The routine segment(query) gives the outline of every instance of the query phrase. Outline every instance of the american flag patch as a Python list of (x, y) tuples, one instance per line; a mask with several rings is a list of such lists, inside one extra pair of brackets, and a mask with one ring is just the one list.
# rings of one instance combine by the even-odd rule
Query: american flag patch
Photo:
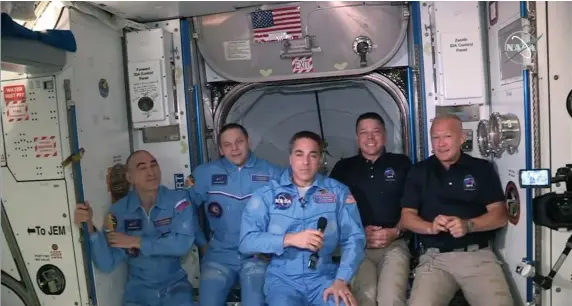
[(189, 201), (185, 200), (180, 200), (175, 206), (176, 211), (181, 212), (186, 208), (192, 204)]
[(298, 6), (291, 6), (267, 10), (262, 10), (251, 13), (251, 17), (254, 40), (257, 43), (271, 42), (276, 41), (298, 39), (302, 38), (302, 29), (300, 9)]
[(355, 199), (352, 194), (350, 194), (346, 197), (345, 202), (347, 204), (354, 204), (356, 203)]

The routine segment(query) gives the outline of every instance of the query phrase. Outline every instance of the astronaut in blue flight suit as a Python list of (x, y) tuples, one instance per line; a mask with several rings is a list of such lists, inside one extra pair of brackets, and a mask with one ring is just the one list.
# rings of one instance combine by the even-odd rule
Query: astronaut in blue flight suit
[(194, 212), (187, 192), (172, 190), (160, 185), (161, 171), (155, 158), (146, 151), (135, 151), (127, 160), (127, 180), (135, 187), (124, 198), (113, 204), (106, 219), (105, 229), (101, 231), (94, 227), (92, 220), (92, 210), (88, 203), (78, 205), (75, 212), (75, 223), (88, 222), (93, 260), (97, 268), (105, 272), (110, 272), (125, 259), (129, 266), (129, 275), (123, 299), (124, 306), (193, 306), (192, 286), (188, 280), (186, 271), (182, 267), (180, 258), (189, 252), (194, 242)]
[(238, 242), (241, 216), (248, 199), (254, 190), (267, 184), (269, 180), (279, 176), (282, 169), (262, 159), (255, 157), (249, 148), (250, 142), (247, 132), (242, 125), (231, 123), (223, 127), (219, 134), (219, 149), (223, 158), (200, 166), (193, 170), (194, 186), (188, 190), (195, 205), (204, 207), (212, 233), (212, 238), (209, 243), (201, 231), (195, 232), (196, 240), (201, 250), (206, 250), (204, 256), (201, 260), (201, 270), (199, 290), (199, 304), (205, 306), (222, 306), (226, 304), (228, 294), (238, 279), (240, 283), (242, 304), (250, 306), (264, 306), (263, 286), (267, 261), (259, 256), (244, 256), (238, 253)]
[[(317, 134), (304, 130), (294, 135), (290, 143), (290, 169), (282, 174), (279, 180), (274, 180), (268, 185), (254, 192), (243, 213), (241, 225), (239, 251), (245, 254), (266, 253), (273, 255), (268, 268), (264, 287), (267, 305), (276, 306), (339, 305), (353, 306), (358, 304), (347, 286), (358, 269), (364, 257), (365, 241), (365, 234), (355, 200), (347, 187), (335, 180), (317, 173), (323, 150), (323, 141)], [(339, 268), (332, 260), (332, 256), (339, 244), (343, 254)], [(327, 224), (323, 232), (316, 230), (318, 221), (322, 217), (327, 219)], [(318, 252), (319, 257), (315, 270), (309, 265), (313, 252)]]

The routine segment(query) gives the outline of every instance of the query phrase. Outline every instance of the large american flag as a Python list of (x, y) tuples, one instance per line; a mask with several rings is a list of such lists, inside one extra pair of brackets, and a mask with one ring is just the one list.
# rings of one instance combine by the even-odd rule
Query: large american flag
[(302, 30), (300, 10), (298, 6), (293, 6), (289, 7), (285, 7), (268, 10), (262, 10), (251, 13), (254, 41), (258, 43), (269, 42), (283, 40), (298, 39), (302, 38)]

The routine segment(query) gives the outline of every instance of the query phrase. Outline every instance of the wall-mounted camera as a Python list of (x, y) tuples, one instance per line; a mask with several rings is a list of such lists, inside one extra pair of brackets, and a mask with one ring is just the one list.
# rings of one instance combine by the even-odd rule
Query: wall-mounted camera
[[(572, 164), (567, 164), (566, 167), (559, 168), (554, 177), (551, 178), (550, 169), (532, 169), (520, 170), (520, 184), (522, 188), (548, 188), (553, 184), (557, 184), (563, 182), (566, 184), (566, 191), (562, 193), (551, 192), (538, 196), (533, 199), (533, 220), (536, 225), (547, 227), (554, 230), (563, 230), (572, 231)], [(536, 285), (546, 290), (550, 289), (554, 278), (572, 249), (572, 235), (570, 235), (563, 251), (553, 267), (547, 276), (540, 275), (531, 270), (532, 264), (524, 261), (518, 265), (516, 272), (521, 275), (527, 278), (531, 278)]]
[(558, 169), (555, 176), (551, 178), (550, 169), (534, 169), (520, 170), (520, 184), (522, 188), (548, 188), (553, 184), (564, 182), (566, 185), (566, 191), (562, 193), (558, 193), (552, 192), (541, 195), (533, 199), (533, 220), (538, 225), (547, 227), (556, 230), (572, 230), (572, 164), (567, 164), (566, 166)]

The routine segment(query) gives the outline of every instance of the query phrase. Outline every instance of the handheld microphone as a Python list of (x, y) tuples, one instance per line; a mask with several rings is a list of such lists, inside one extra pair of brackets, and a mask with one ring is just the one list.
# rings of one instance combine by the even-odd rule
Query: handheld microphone
[[(318, 251), (312, 253), (309, 259), (308, 266), (308, 268), (314, 270), (316, 269), (319, 258)], [(324, 232), (328, 222), (326, 218), (322, 217), (321, 216), (318, 220), (317, 227), (318, 231), (322, 232), (323, 233)]]

